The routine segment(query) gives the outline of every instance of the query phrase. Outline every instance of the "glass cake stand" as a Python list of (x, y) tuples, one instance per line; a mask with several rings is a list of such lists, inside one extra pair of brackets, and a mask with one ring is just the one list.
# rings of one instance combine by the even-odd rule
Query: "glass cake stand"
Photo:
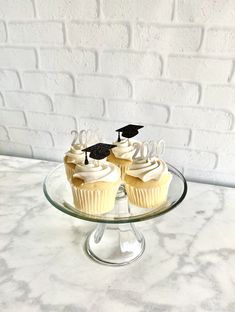
[(54, 207), (67, 214), (74, 217), (85, 220), (98, 223), (96, 227), (87, 237), (85, 244), (85, 250), (88, 256), (94, 260), (100, 263), (113, 266), (119, 266), (128, 264), (139, 258), (143, 254), (145, 247), (145, 241), (143, 235), (136, 228), (134, 224), (136, 222), (143, 221), (160, 216), (170, 211), (182, 202), (186, 195), (187, 191), (187, 184), (183, 175), (175, 168), (168, 163), (168, 168), (173, 176), (169, 189), (167, 201), (161, 206), (157, 208), (143, 208), (137, 207), (128, 202), (128, 197), (127, 197), (124, 185), (120, 186), (116, 196), (114, 209), (110, 212), (99, 215), (93, 215), (82, 212), (74, 207), (72, 193), (69, 183), (67, 180), (63, 163), (48, 174), (44, 181), (43, 187), (44, 193), (47, 199)]

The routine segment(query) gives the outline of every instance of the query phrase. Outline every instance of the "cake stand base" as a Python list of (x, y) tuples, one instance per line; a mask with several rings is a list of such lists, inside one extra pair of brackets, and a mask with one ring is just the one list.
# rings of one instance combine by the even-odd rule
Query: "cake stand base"
[(85, 243), (85, 250), (88, 256), (93, 260), (102, 264), (112, 266), (121, 266), (126, 265), (136, 260), (143, 254), (145, 247), (145, 241), (143, 236), (140, 232), (136, 230), (135, 226), (131, 223), (127, 223), (125, 224), (98, 224), (97, 226), (88, 236)]

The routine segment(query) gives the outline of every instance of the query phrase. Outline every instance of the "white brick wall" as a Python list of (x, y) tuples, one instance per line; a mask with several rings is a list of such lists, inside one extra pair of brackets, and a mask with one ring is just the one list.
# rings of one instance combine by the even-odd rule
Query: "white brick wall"
[(129, 44), (129, 27), (124, 23), (113, 23), (115, 22), (110, 23), (90, 22), (72, 22), (67, 25), (68, 31), (68, 39), (72, 47), (73, 46), (79, 46), (97, 48), (127, 48)]
[(205, 56), (196, 57), (188, 56), (182, 56), (170, 55), (168, 59), (168, 74), (169, 78), (175, 79), (190, 80), (200, 81), (201, 82), (224, 83), (228, 82), (230, 76), (231, 70), (233, 64), (232, 60), (216, 59), (209, 58)]
[(199, 97), (199, 89), (198, 85), (190, 83), (180, 82), (168, 80), (139, 79), (134, 82), (135, 95), (136, 99), (143, 100), (156, 101), (157, 103), (168, 104), (179, 104), (188, 105), (197, 104)]
[(13, 68), (18, 69), (35, 69), (36, 67), (36, 54), (34, 49), (30, 48), (22, 48), (4, 47), (0, 47), (0, 67), (3, 68), (9, 69)]
[(29, 93), (22, 91), (6, 91), (4, 94), (5, 102), (7, 107), (14, 109), (20, 109), (23, 111), (37, 111), (46, 113), (47, 112), (51, 112), (53, 108), (52, 103), (52, 101), (48, 95), (44, 94), (29, 92)]
[(123, 52), (115, 51), (106, 51), (101, 54), (100, 59), (100, 65), (103, 73), (112, 74), (131, 76), (142, 76), (146, 75), (149, 77), (160, 77), (162, 70), (162, 62), (160, 56), (154, 53), (121, 51)]
[(10, 110), (1, 109), (0, 122), (1, 125), (10, 126), (17, 126), (21, 127), (22, 126), (26, 126), (25, 114), (22, 111)]
[(48, 22), (12, 22), (8, 24), (8, 28), (10, 40), (11, 44), (29, 45), (33, 44), (46, 45), (57, 45), (61, 46), (64, 42), (63, 29), (63, 24), (60, 22), (52, 22), (46, 21)]
[(177, 0), (177, 15), (178, 21), (183, 22), (195, 23), (214, 24), (233, 24), (235, 16), (235, 4), (234, 0)]
[(40, 18), (45, 19), (64, 19), (62, 18), (69, 19), (94, 19), (98, 17), (98, 11), (97, 0), (59, 0), (58, 2), (54, 0), (37, 0), (37, 8)]
[(1, 125), (0, 130), (0, 140), (3, 141), (7, 141), (8, 139), (7, 130), (3, 127)]
[(40, 49), (40, 60), (41, 68), (45, 70), (59, 71), (63, 70), (65, 71), (69, 71), (73, 73), (94, 73), (96, 69), (96, 54), (94, 51), (90, 51), (77, 49), (54, 49), (48, 48), (50, 49)]
[(19, 90), (21, 86), (21, 85), (20, 81), (19, 76), (16, 71), (12, 70), (6, 70), (0, 69), (0, 90)]
[(175, 125), (183, 126), (193, 128), (209, 129), (218, 130), (231, 130), (233, 126), (233, 114), (219, 110), (215, 110), (202, 108), (188, 107), (179, 106), (172, 109), (171, 123)]
[(212, 28), (210, 29), (209, 29), (207, 33), (207, 37), (205, 41), (205, 48), (206, 52), (213, 54), (214, 53), (218, 55), (219, 54), (226, 55), (226, 54), (230, 55), (235, 53), (235, 29)]
[(70, 74), (58, 72), (38, 72), (34, 71), (36, 72), (23, 72), (21, 75), (22, 80), (23, 84), (23, 88), (28, 91), (32, 91), (43, 92), (50, 94), (59, 93), (72, 93), (74, 89), (74, 85), (72, 77)]
[(34, 17), (35, 15), (33, 3), (31, 0), (23, 0), (25, 1), (19, 0), (0, 0), (0, 18), (8, 20), (13, 19), (30, 19)]
[(165, 139), (167, 143), (166, 159), (180, 168), (188, 178), (235, 185), (235, 0), (39, 0), (0, 0), (0, 153), (14, 155), (47, 159), (61, 160), (71, 141), (70, 131), (74, 128), (79, 129), (85, 127), (105, 129), (106, 140), (111, 141), (116, 138), (114, 130), (128, 122), (142, 123), (145, 127), (140, 134), (139, 139)]
[(0, 94), (0, 106), (4, 106), (4, 100), (2, 94)]
[(78, 75), (76, 80), (76, 84), (77, 94), (81, 96), (89, 96), (107, 98), (121, 98), (126, 99), (131, 96), (131, 87), (130, 83), (126, 78), (118, 77), (114, 77), (102, 75)]
[(152, 50), (156, 51), (160, 53), (189, 52), (196, 52), (200, 47), (202, 31), (201, 27), (176, 26), (170, 25), (167, 26), (163, 25), (161, 26), (152, 24), (142, 23), (137, 23), (135, 29), (135, 35), (134, 46), (138, 49), (146, 51), (147, 50)]
[(103, 0), (103, 4), (102, 9), (104, 15), (107, 19), (126, 20), (142, 20), (158, 22), (170, 22), (172, 14), (173, 6), (173, 0), (149, 0), (145, 1), (141, 0)]
[(6, 41), (7, 37), (5, 24), (4, 22), (0, 22), (0, 43), (2, 43)]

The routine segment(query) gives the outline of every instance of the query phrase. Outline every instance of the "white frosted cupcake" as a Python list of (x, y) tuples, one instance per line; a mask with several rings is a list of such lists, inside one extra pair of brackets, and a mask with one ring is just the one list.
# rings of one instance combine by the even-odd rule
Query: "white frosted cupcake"
[(118, 188), (120, 184), (120, 169), (113, 164), (106, 162), (99, 162), (95, 161), (86, 165), (82, 164), (76, 166), (71, 183), (72, 190), (74, 202), (75, 207), (84, 212), (91, 214), (99, 214), (107, 212), (114, 208), (115, 199)]
[(132, 158), (135, 152), (134, 142), (135, 143), (137, 142), (136, 141), (128, 139), (123, 139), (119, 142), (117, 141), (112, 144), (116, 145), (117, 146), (113, 148), (110, 154), (106, 160), (110, 162), (117, 165), (120, 168), (121, 172), (121, 177), (124, 181), (125, 173), (128, 168), (132, 163)]
[(81, 150), (85, 148), (85, 146), (80, 144), (73, 144), (75, 145), (71, 145), (70, 150), (65, 154), (64, 161), (65, 169), (68, 181), (70, 181), (75, 171), (75, 168), (77, 164), (80, 164), (84, 162), (84, 157), (85, 153)]
[(72, 129), (71, 134), (75, 136), (71, 144), (71, 146), (69, 150), (65, 155), (64, 160), (64, 162), (67, 178), (69, 181), (71, 180), (75, 170), (75, 166), (78, 164), (82, 164), (84, 161), (85, 154), (82, 150), (86, 148), (87, 146), (97, 142), (99, 140), (100, 136), (100, 132), (97, 128), (96, 132), (89, 129), (86, 130), (84, 129), (79, 131), (73, 130)]
[(129, 201), (133, 204), (139, 207), (148, 208), (156, 208), (162, 205), (167, 199), (168, 191), (170, 183), (172, 179), (172, 175), (168, 172), (168, 168), (166, 163), (162, 160), (155, 157), (147, 160), (141, 158), (135, 159), (126, 172), (125, 179), (125, 184), (128, 197)]

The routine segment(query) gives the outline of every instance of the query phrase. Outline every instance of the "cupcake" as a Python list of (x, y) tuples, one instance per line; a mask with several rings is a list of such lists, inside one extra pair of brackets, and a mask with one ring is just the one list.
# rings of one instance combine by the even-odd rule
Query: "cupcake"
[[(128, 124), (128, 125), (116, 130), (118, 134), (118, 139), (112, 144), (116, 145), (116, 147), (112, 149), (111, 153), (107, 159), (110, 162), (115, 164), (120, 168), (121, 172), (121, 176), (122, 180), (124, 180), (125, 174), (126, 171), (132, 162), (133, 157), (136, 152), (136, 148), (134, 144), (138, 142), (129, 139), (132, 138), (138, 134), (138, 130), (144, 127), (140, 125)], [(121, 139), (121, 134), (124, 138), (125, 139)]]
[(116, 165), (120, 168), (121, 172), (121, 179), (124, 180), (125, 173), (128, 168), (132, 163), (132, 158), (135, 152), (135, 149), (134, 142), (128, 139), (123, 139), (119, 142), (117, 141), (112, 144), (116, 145), (117, 146), (113, 148), (110, 154), (107, 158), (107, 162), (108, 161)]
[(93, 144), (99, 141), (100, 137), (100, 132), (98, 129), (95, 131), (89, 130), (91, 129), (85, 130), (84, 129), (78, 132), (76, 130), (72, 130), (71, 133), (74, 137), (73, 142), (72, 140), (71, 146), (68, 152), (65, 154), (64, 161), (65, 168), (68, 181), (70, 181), (71, 180), (74, 173), (76, 164), (80, 164), (83, 163), (85, 154), (82, 150), (87, 147), (88, 144)]
[(110, 211), (114, 208), (115, 199), (120, 183), (120, 169), (116, 165), (107, 162), (93, 161), (93, 163), (84, 164), (80, 164), (76, 165), (75, 172), (71, 181), (71, 185), (74, 202), (75, 207), (83, 212), (90, 214), (101, 214)]
[(81, 144), (72, 144), (68, 152), (66, 153), (64, 157), (64, 161), (65, 169), (68, 181), (70, 181), (75, 171), (76, 164), (80, 164), (84, 161), (84, 157), (85, 153), (81, 150), (86, 147)]
[(148, 208), (155, 208), (159, 207), (166, 202), (168, 193), (169, 186), (172, 179), (172, 175), (168, 172), (168, 168), (166, 163), (162, 160), (156, 157), (148, 159), (141, 158), (135, 159), (126, 172), (125, 178), (125, 182), (126, 190), (128, 196), (129, 202), (139, 207)]

